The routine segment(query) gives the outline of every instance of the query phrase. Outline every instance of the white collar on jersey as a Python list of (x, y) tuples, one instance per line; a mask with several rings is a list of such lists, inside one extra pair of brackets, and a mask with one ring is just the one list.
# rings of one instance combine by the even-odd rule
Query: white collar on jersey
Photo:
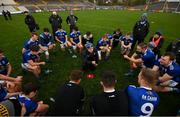
[(168, 65), (167, 67), (171, 66), (172, 64), (172, 60)]
[(35, 42), (31, 37), (30, 40), (30, 41)]
[(110, 90), (106, 90), (103, 92), (107, 93), (110, 93), (115, 91), (115, 89), (111, 89)]
[(143, 86), (140, 86), (140, 88), (143, 88), (148, 90), (152, 90), (152, 88)]
[(75, 84), (77, 83), (73, 81), (69, 81), (69, 83), (71, 83)]

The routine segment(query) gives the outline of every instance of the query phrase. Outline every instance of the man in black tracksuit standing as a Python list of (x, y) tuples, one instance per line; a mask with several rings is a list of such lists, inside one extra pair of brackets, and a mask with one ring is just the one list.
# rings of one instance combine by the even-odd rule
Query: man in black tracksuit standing
[(28, 11), (26, 11), (24, 12), (26, 16), (25, 19), (25, 23), (28, 27), (30, 32), (35, 32), (37, 27), (36, 28), (37, 25), (35, 20), (33, 16), (31, 14), (30, 15)]
[(3, 9), (2, 14), (4, 16), (5, 20), (8, 20), (8, 18), (6, 13)]
[(58, 29), (58, 27), (62, 28), (62, 24), (61, 26), (62, 22), (62, 18), (57, 14), (58, 13), (54, 11), (50, 17), (49, 18), (49, 23), (51, 24), (54, 38), (55, 38), (55, 33)]
[(149, 31), (149, 23), (147, 19), (147, 14), (145, 13), (140, 17), (142, 18), (138, 21), (136, 23), (133, 29), (133, 38), (132, 51), (134, 47), (137, 41), (138, 41), (138, 44), (142, 43), (143, 41), (144, 43), (144, 40), (147, 35)]
[(75, 16), (72, 11), (71, 11), (69, 16), (67, 17), (66, 21), (69, 26), (70, 24), (70, 34), (74, 28), (75, 26), (76, 28), (76, 23), (78, 19), (79, 18)]

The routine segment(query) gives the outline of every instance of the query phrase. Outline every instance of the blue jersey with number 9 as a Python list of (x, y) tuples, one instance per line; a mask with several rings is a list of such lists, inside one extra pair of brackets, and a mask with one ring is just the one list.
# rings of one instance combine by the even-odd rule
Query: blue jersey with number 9
[(129, 105), (130, 115), (135, 116), (151, 116), (153, 111), (154, 111), (155, 107), (156, 109), (159, 103), (159, 97), (156, 92), (151, 89), (151, 88), (144, 87), (140, 87), (130, 86), (132, 85), (128, 86), (127, 90), (126, 90), (128, 95), (129, 101)]

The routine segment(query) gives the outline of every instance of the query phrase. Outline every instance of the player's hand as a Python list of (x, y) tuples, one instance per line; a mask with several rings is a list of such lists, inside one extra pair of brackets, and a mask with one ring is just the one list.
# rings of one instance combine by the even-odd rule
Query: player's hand
[(17, 82), (17, 83), (21, 82), (23, 77), (22, 76), (18, 76), (15, 78), (15, 82)]
[(93, 64), (96, 66), (98, 66), (98, 64)]
[(101, 46), (98, 48), (102, 49), (105, 47)]
[(126, 55), (124, 55), (124, 58), (126, 59), (130, 58)]
[(45, 62), (41, 62), (41, 65), (45, 65), (46, 63)]
[(38, 104), (43, 104), (43, 101), (39, 101)]
[(96, 61), (92, 61), (92, 64), (95, 65), (96, 63)]
[(21, 113), (21, 117), (25, 117), (24, 116), (26, 112), (26, 108), (24, 103), (22, 104)]
[(49, 49), (45, 47), (40, 48), (44, 51), (47, 51)]

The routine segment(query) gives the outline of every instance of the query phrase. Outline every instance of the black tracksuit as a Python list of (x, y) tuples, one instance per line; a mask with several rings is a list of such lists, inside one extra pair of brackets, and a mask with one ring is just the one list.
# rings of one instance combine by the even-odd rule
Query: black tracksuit
[(78, 19), (79, 18), (74, 15), (69, 15), (66, 20), (67, 24), (70, 24), (70, 34), (76, 25), (76, 23)]
[(92, 63), (92, 61), (96, 61), (97, 64), (98, 60), (98, 55), (97, 50), (94, 49), (92, 53), (91, 53), (87, 50), (83, 51), (82, 55), (83, 63), (83, 67), (82, 65), (83, 70), (86, 70), (84, 71), (89, 70), (95, 70), (95, 67)]
[(36, 23), (34, 17), (31, 15), (27, 15), (25, 18), (25, 25), (26, 23), (28, 27), (30, 32), (35, 32), (36, 30)]
[(138, 44), (142, 43), (143, 41), (144, 43), (144, 40), (147, 35), (149, 31), (149, 22), (146, 20), (141, 20), (137, 22), (136, 23), (133, 29), (133, 38), (132, 51), (134, 47), (137, 41), (138, 41)]
[(55, 33), (58, 29), (58, 27), (62, 27), (61, 23), (62, 25), (62, 18), (58, 15), (51, 15), (49, 18), (49, 23), (51, 24), (53, 33), (53, 36), (55, 36)]

